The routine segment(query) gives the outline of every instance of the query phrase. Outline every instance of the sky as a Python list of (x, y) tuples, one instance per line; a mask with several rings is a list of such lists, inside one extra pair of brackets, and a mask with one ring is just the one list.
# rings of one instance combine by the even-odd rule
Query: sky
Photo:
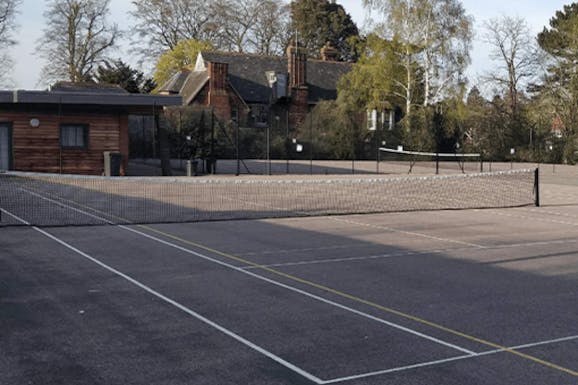
[[(479, 76), (491, 68), (493, 64), (489, 59), (489, 47), (480, 40), (483, 30), (482, 26), (485, 21), (505, 15), (525, 18), (533, 34), (537, 34), (546, 26), (557, 10), (561, 10), (564, 5), (572, 4), (572, 0), (461, 0), (466, 12), (474, 18), (474, 27), (476, 34), (471, 54), (472, 62), (467, 74), (471, 84), (477, 84)], [(42, 35), (44, 27), (44, 19), (43, 15), (47, 0), (22, 0), (17, 22), (20, 26), (15, 36), (19, 44), (11, 50), (12, 59), (15, 63), (12, 73), (15, 89), (40, 89), (47, 87), (40, 82), (39, 73), (45, 62), (35, 53), (38, 41)], [(117, 23), (121, 29), (128, 30), (133, 23), (127, 12), (132, 9), (131, 0), (111, 0), (110, 9), (110, 21)], [(361, 4), (362, 0), (337, 0), (352, 17), (358, 26), (363, 30), (367, 14)], [(112, 54), (113, 58), (121, 58), (126, 62), (131, 64), (136, 61), (128, 54), (125, 46)]]

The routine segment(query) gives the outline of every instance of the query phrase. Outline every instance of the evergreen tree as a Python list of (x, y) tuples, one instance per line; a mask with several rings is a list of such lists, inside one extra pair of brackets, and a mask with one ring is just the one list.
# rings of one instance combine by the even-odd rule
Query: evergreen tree
[(145, 77), (144, 73), (132, 68), (119, 59), (113, 62), (106, 62), (97, 68), (95, 76), (95, 80), (100, 83), (105, 83), (118, 85), (130, 93), (149, 93), (156, 87), (154, 80)]
[(355, 50), (355, 41), (359, 36), (359, 31), (357, 26), (353, 21), (351, 17), (340, 4), (326, 0), (296, 0), (291, 3), (292, 30), (297, 36), (299, 43), (303, 45), (307, 51), (309, 57), (320, 58), (320, 50), (328, 43), (339, 51), (339, 59), (345, 61), (354, 61), (357, 57)]
[(551, 102), (553, 112), (551, 121), (560, 120), (563, 143), (563, 161), (574, 163), (576, 159), (576, 151), (578, 147), (578, 79), (577, 67), (578, 59), (578, 40), (575, 35), (578, 28), (578, 3), (564, 6), (563, 11), (557, 11), (554, 17), (549, 22), (550, 28), (545, 28), (538, 36), (538, 43), (542, 49), (550, 55), (550, 63), (547, 76), (542, 87), (542, 92)]

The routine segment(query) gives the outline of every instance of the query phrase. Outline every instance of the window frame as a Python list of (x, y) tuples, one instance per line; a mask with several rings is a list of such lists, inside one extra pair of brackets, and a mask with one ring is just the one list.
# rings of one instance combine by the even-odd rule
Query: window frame
[[(89, 131), (90, 127), (89, 124), (83, 123), (61, 123), (59, 129), (59, 138), (60, 148), (64, 150), (89, 150)], [(64, 143), (63, 129), (72, 127), (76, 129), (81, 129), (82, 131), (83, 145), (68, 145)]]

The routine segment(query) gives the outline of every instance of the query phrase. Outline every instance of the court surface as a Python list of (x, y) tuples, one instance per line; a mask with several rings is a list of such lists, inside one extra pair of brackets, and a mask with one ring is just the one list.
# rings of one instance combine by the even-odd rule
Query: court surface
[(351, 384), (449, 385), (578, 384), (578, 183), (549, 179), (541, 188), (543, 207), (424, 212), (138, 226), (101, 226), (45, 228), (0, 227), (0, 384)]

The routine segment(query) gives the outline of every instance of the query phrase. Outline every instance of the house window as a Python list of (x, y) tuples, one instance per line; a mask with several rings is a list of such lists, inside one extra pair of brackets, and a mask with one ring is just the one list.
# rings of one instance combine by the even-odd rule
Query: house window
[(89, 129), (88, 125), (84, 124), (62, 124), (60, 127), (60, 140), (61, 148), (66, 149), (88, 149), (88, 133)]
[(367, 113), (367, 126), (368, 130), (373, 131), (377, 130), (378, 118), (378, 113), (376, 109), (372, 109), (374, 110), (368, 110)]

